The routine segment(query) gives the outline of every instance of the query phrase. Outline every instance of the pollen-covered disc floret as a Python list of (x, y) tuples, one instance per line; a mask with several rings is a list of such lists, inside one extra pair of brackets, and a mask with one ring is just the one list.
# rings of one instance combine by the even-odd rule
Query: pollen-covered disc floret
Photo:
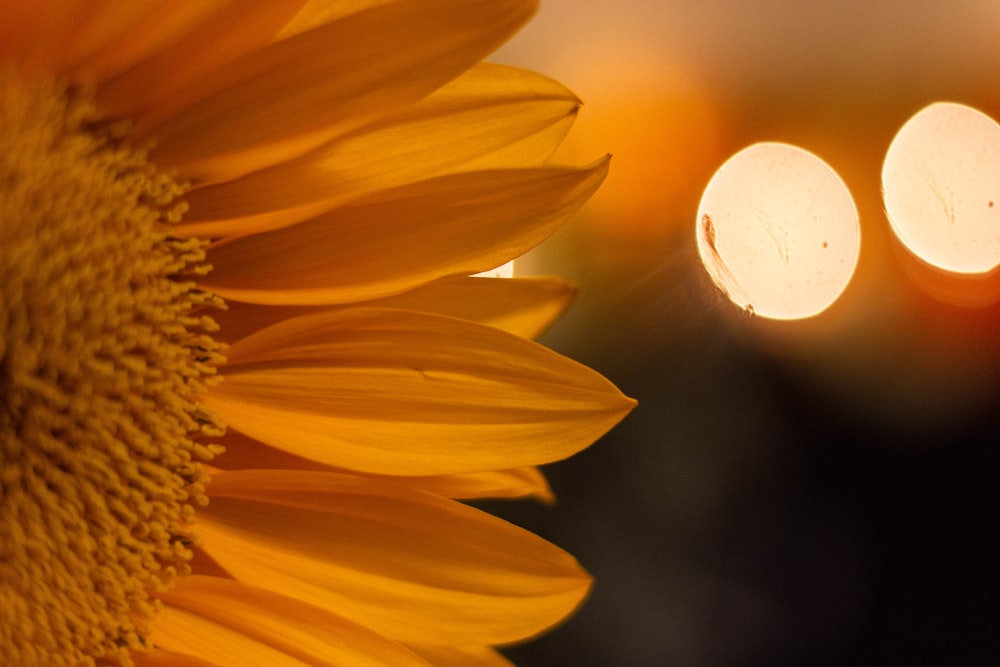
[(143, 647), (147, 622), (155, 608), (155, 595), (187, 568), (194, 505), (204, 501), (201, 461), (210, 458), (215, 448), (202, 438), (220, 434), (220, 424), (196, 402), (221, 360), (207, 312), (219, 300), (195, 288), (194, 278), (204, 269), (202, 242), (172, 237), (172, 224), (180, 214), (178, 185), (152, 167), (140, 152), (123, 147), (110, 125), (98, 122), (84, 93), (49, 83), (25, 83), (0, 71), (0, 513), (0, 665), (86, 665), (101, 657), (127, 665), (129, 650)]

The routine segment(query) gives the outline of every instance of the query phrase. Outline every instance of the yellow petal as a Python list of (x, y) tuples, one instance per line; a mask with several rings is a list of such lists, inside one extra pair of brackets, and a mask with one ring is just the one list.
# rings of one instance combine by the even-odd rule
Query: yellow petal
[(149, 638), (159, 647), (184, 656), (197, 656), (221, 667), (233, 665), (267, 665), (271, 667), (309, 667), (307, 663), (261, 643), (242, 633), (182, 609), (165, 606), (159, 613)]
[(547, 77), (511, 67), (483, 63), (403, 112), (356, 130), (288, 163), (279, 164), (232, 181), (196, 189), (186, 196), (189, 206), (181, 232), (206, 237), (240, 235), (285, 226), (320, 213), (349, 198), (452, 171), (533, 166), (549, 158), (572, 124), (579, 101), (570, 91)]
[(90, 2), (86, 16), (72, 17), (71, 21), (57, 46), (53, 51), (54, 69), (59, 72), (70, 70), (74, 83), (96, 83), (94, 79), (84, 80), (77, 76), (73, 76), (72, 70), (89, 59), (93, 58), (110, 44), (124, 37), (127, 31), (133, 28), (148, 14), (156, 11), (155, 0), (138, 0), (126, 3), (115, 0), (99, 0), (95, 2)]
[[(473, 277), (459, 277), (438, 281), (395, 296), (369, 301), (366, 305), (441, 314), (481, 323), (527, 338), (535, 338), (545, 331), (566, 309), (576, 292), (575, 285), (558, 278), (523, 278), (497, 279)], [(215, 339), (231, 343), (250, 335), (263, 328), (289, 318), (336, 308), (328, 306), (270, 306), (237, 302), (230, 302), (228, 310), (212, 316), (221, 328)]]
[(279, 33), (276, 39), (283, 39), (355, 13), (380, 5), (387, 4), (396, 0), (339, 0), (335, 3), (328, 0), (308, 0), (297, 14)]
[(148, 652), (135, 652), (132, 656), (135, 667), (218, 667), (216, 664), (193, 656), (159, 649)]
[(198, 514), (198, 529), (210, 554), (242, 582), (288, 595), (346, 617), (392, 639), (410, 643), (467, 645), (509, 642), (534, 635), (567, 616), (586, 595), (591, 580), (570, 555), (529, 532), (459, 502), (393, 484), (380, 484), (367, 478), (318, 472), (292, 471), (241, 471), (216, 474), (212, 484), (212, 503)]
[(50, 75), (55, 72), (61, 55), (60, 40), (65, 40), (70, 31), (70, 26), (78, 26), (87, 19), (88, 4), (69, 0), (53, 0), (48, 3), (33, 2), (22, 0), (9, 0), (0, 5), (0, 54), (6, 67), (12, 60), (21, 75)]
[(98, 103), (104, 113), (119, 117), (132, 117), (155, 106), (167, 104), (185, 87), (200, 77), (268, 44), (285, 23), (301, 8), (305, 0), (270, 0), (266, 2), (248, 3), (244, 0), (228, 0), (163, 48), (101, 85), (98, 91)]
[(436, 667), (515, 667), (515, 665), (490, 646), (465, 646), (461, 647), (443, 646), (414, 646), (413, 650), (427, 660)]
[[(203, 77), (171, 100), (172, 108), (160, 107), (137, 121), (137, 135), (154, 135), (160, 143), (149, 156), (158, 166), (179, 169), (183, 176), (196, 180), (225, 180), (300, 155), (331, 138), (389, 114), (416, 101), (473, 65), (503, 42), (530, 17), (535, 3), (528, 0), (483, 0), (472, 4), (464, 0), (402, 0), (363, 11), (273, 44)], [(181, 111), (164, 120), (163, 115), (176, 109)]]
[(4, 62), (20, 60), (29, 52), (35, 36), (43, 30), (45, 14), (43, 5), (35, 0), (12, 0), (4, 4), (4, 16), (0, 23), (0, 57)]
[[(534, 497), (544, 503), (551, 504), (555, 498), (544, 475), (537, 467), (526, 466), (508, 470), (475, 472), (462, 474), (419, 476), (370, 476), (383, 482), (402, 484), (453, 499), (514, 498)], [(319, 463), (264, 444), (234, 430), (230, 429), (220, 442), (225, 448), (225, 455), (212, 461), (223, 470), (269, 469), (282, 470), (308, 470), (345, 473), (346, 470)]]
[(479, 472), (449, 475), (413, 477), (385, 477), (385, 479), (402, 483), (446, 497), (456, 499), (515, 498), (534, 497), (546, 504), (552, 504), (556, 499), (539, 467), (526, 466), (508, 470)]
[(319, 217), (287, 228), (222, 242), (208, 252), (214, 271), (202, 281), (210, 289), (228, 299), (273, 304), (323, 304), (346, 303), (390, 296), (449, 275), (477, 273), (504, 264), (545, 240), (592, 195), (607, 174), (607, 158), (585, 169), (560, 167), (472, 172), (448, 175), (374, 194)]
[(98, 47), (72, 64), (71, 73), (74, 80), (91, 83), (105, 81), (173, 43), (189, 31), (194, 29), (222, 5), (230, 0), (174, 0), (170, 2), (155, 0), (139, 0), (135, 2), (122, 2), (118, 0), (107, 0), (102, 29), (108, 37)]
[[(250, 586), (235, 580), (195, 575), (179, 578), (175, 588), (161, 595), (161, 599), (171, 608), (167, 623), (198, 623), (199, 628), (221, 628), (220, 645), (224, 635), (234, 633), (245, 636), (245, 641), (268, 647), (309, 665), (376, 667), (416, 666), (427, 667), (427, 663), (409, 650), (366, 628), (332, 613), (283, 595)], [(154, 636), (154, 640), (163, 645), (183, 642)], [(244, 664), (273, 664), (258, 657)], [(174, 638), (179, 628), (172, 628)], [(188, 615), (195, 615), (199, 619), (190, 619)]]
[(430, 475), (505, 469), (560, 460), (589, 445), (621, 419), (635, 404), (598, 373), (539, 345), (498, 330), (457, 319), (415, 312), (360, 308), (293, 318), (264, 330), (230, 347), (225, 380), (202, 399), (228, 424), (251, 437), (306, 458), (351, 470), (396, 475)]
[[(122, 36), (125, 31), (135, 25), (144, 14), (155, 11), (153, 0), (140, 0), (124, 3), (113, 0), (91, 0), (85, 3), (74, 0), (52, 0), (48, 2), (6, 0), (0, 10), (0, 57), (6, 60), (18, 53), (24, 60), (21, 67), (43, 71), (49, 75), (62, 73)], [(94, 81), (71, 76), (74, 83)]]

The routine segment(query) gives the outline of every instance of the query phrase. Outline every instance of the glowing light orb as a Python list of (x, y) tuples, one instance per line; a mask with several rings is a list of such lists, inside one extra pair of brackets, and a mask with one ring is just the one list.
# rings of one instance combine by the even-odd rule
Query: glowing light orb
[(860, 229), (857, 208), (844, 182), (825, 162), (801, 148), (781, 143), (758, 143), (735, 154), (716, 171), (704, 191), (697, 214), (696, 239), (701, 260), (714, 283), (735, 303), (749, 313), (776, 319), (799, 319), (816, 315), (828, 308), (846, 288), (857, 264), (860, 247)]
[(882, 169), (883, 197), (890, 224), (900, 241), (916, 256), (935, 267), (956, 273), (971, 274), (985, 273), (1000, 265), (1000, 127), (993, 119), (974, 109), (960, 104), (939, 102), (926, 107), (907, 121), (891, 142)]

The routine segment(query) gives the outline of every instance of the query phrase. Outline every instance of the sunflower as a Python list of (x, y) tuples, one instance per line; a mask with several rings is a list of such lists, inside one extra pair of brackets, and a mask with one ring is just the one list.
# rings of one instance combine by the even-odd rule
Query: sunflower
[(586, 167), (550, 166), (547, 160), (568, 129), (580, 103), (560, 84), (532, 72), (479, 62), (529, 18), (536, 3), (520, 0), (164, 1), (14, 0), (0, 14), (0, 628), (0, 664), (14, 666), (108, 665), (507, 665), (494, 646), (527, 639), (565, 618), (585, 598), (591, 579), (568, 553), (463, 501), (479, 497), (552, 497), (538, 466), (579, 452), (621, 419), (635, 405), (602, 376), (531, 341), (565, 308), (573, 289), (559, 279), (489, 279), (473, 275), (509, 261), (546, 238), (596, 190), (607, 170), (606, 159)]

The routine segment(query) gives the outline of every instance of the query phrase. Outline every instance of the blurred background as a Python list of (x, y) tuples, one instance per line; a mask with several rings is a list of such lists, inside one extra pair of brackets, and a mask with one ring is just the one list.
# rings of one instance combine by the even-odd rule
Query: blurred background
[[(726, 666), (1000, 664), (1000, 581), (995, 574), (1000, 548), (1000, 348), (1000, 310), (993, 281), (958, 281), (935, 273), (909, 257), (893, 238), (881, 207), (881, 161), (895, 132), (914, 113), (934, 100), (960, 101), (1000, 118), (1000, 5), (995, 0), (810, 2), (785, 0), (544, 0), (537, 18), (492, 59), (541, 71), (570, 86), (586, 103), (559, 161), (582, 164), (612, 152), (612, 174), (594, 200), (558, 235), (516, 265), (518, 274), (558, 274), (575, 280), (582, 290), (575, 304), (542, 342), (603, 372), (641, 404), (619, 427), (585, 453), (545, 469), (560, 500), (551, 508), (529, 503), (494, 503), (489, 508), (571, 551), (597, 578), (591, 599), (569, 622), (541, 640), (507, 651), (521, 665)], [(794, 143), (820, 156), (843, 177), (858, 204), (862, 228), (861, 261), (850, 285), (835, 306), (809, 321), (777, 322), (745, 315), (715, 289), (699, 263), (693, 235), (699, 196), (716, 168), (742, 147), (764, 139)]]

